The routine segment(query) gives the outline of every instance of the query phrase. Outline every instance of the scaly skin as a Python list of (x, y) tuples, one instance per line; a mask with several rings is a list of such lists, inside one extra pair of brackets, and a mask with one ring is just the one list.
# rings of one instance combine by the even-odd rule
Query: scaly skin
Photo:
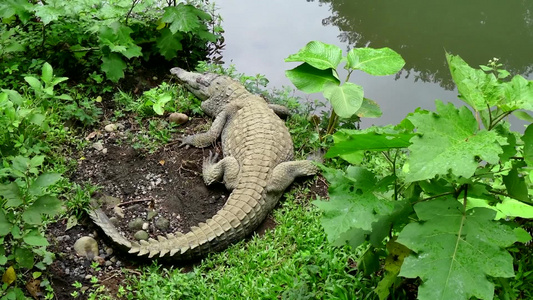
[(264, 99), (247, 91), (240, 83), (225, 76), (187, 72), (179, 68), (174, 68), (170, 71), (192, 92), (202, 100), (202, 110), (215, 119), (211, 127), (207, 132), (185, 137), (182, 141), (182, 145), (191, 145), (197, 147), (205, 147), (213, 144), (221, 135), (224, 158), (215, 163), (216, 157), (211, 156), (204, 160), (203, 175), (206, 184), (223, 179), (226, 187), (232, 191), (225, 205), (210, 219), (193, 227), (186, 234), (176, 233), (138, 243), (129, 241), (119, 233), (101, 209), (94, 209), (90, 214), (95, 223), (115, 242), (128, 248), (130, 253), (151, 257), (156, 256), (180, 260), (204, 255), (210, 252), (220, 250), (250, 234), (261, 223), (276, 204), (283, 192), (293, 181), (295, 177), (316, 174), (317, 168), (309, 161), (293, 161), (293, 144), (288, 130), (277, 114), (285, 115), (289, 112), (282, 106), (267, 104)]

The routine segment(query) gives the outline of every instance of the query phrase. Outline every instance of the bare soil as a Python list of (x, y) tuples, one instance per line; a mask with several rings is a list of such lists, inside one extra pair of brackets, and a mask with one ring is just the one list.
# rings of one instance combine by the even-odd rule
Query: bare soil
[[(126, 132), (134, 127), (128, 120), (119, 122), (119, 129), (109, 133), (102, 128), (86, 136), (92, 145), (99, 143), (103, 147), (87, 147), (84, 152), (77, 155), (78, 169), (71, 175), (71, 180), (80, 184), (91, 183), (102, 188), (92, 196), (96, 200), (112, 197), (117, 203), (109, 204), (104, 201), (101, 206), (109, 217), (115, 217), (117, 227), (129, 240), (135, 240), (134, 233), (139, 229), (129, 229), (130, 221), (141, 217), (146, 232), (153, 238), (159, 235), (175, 231), (186, 232), (191, 227), (213, 216), (224, 204), (229, 194), (221, 183), (206, 187), (201, 176), (203, 159), (211, 152), (220, 152), (220, 145), (202, 149), (179, 147), (177, 142), (172, 142), (151, 153), (144, 150), (136, 150), (126, 142)], [(47, 233), (52, 245), (50, 250), (56, 254), (56, 260), (50, 268), (51, 284), (58, 299), (72, 299), (71, 292), (89, 290), (95, 288), (91, 281), (95, 276), (114, 296), (127, 273), (138, 274), (137, 268), (148, 263), (121, 251), (94, 226), (87, 216), (77, 225), (66, 231), (67, 221), (62, 220), (50, 226)], [(91, 236), (98, 242), (99, 252), (96, 258), (79, 257), (74, 251), (73, 244), (82, 236)], [(199, 118), (186, 123), (184, 136), (198, 131), (207, 121)], [(277, 225), (270, 215), (255, 232), (261, 234)], [(317, 194), (325, 195), (327, 188), (322, 180), (314, 188)], [(157, 221), (162, 218), (170, 221), (167, 229), (158, 228)], [(179, 266), (189, 271), (196, 262)], [(82, 288), (72, 286), (76, 282), (81, 283)], [(83, 300), (89, 292), (78, 298)], [(176, 134), (176, 140), (183, 134)]]

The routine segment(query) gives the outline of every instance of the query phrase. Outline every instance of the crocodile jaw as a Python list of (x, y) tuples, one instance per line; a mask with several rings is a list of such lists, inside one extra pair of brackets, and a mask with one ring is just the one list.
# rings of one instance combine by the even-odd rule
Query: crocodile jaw
[(175, 67), (170, 70), (171, 74), (177, 75), (179, 81), (188, 87), (191, 92), (201, 100), (209, 98), (210, 94), (209, 87), (211, 84), (211, 82), (214, 78), (213, 74), (204, 74), (189, 72), (182, 69), (178, 67)]

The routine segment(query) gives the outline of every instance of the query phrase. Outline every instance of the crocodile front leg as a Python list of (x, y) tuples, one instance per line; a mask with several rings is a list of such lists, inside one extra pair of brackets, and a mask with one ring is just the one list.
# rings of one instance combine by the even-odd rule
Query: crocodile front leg
[(290, 161), (281, 163), (274, 168), (273, 170), (271, 179), (267, 186), (267, 192), (280, 193), (284, 191), (294, 180), (297, 177), (315, 175), (318, 170), (312, 161), (306, 160), (300, 160), (296, 161)]
[(224, 128), (229, 116), (228, 110), (224, 109), (217, 115), (210, 128), (207, 132), (191, 135), (183, 138), (180, 146), (191, 145), (198, 148), (202, 148), (207, 147), (215, 143)]
[(214, 154), (210, 153), (209, 157), (204, 160), (202, 173), (205, 184), (209, 185), (216, 181), (220, 181), (223, 176), (223, 181), (226, 187), (229, 191), (233, 190), (237, 185), (237, 181), (240, 167), (237, 161), (234, 157), (228, 156), (224, 158), (218, 162), (215, 162), (219, 154), (212, 155)]

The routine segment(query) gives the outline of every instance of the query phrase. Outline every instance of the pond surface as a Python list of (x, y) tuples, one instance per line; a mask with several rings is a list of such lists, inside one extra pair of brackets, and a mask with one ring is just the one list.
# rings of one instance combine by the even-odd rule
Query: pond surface
[[(292, 69), (298, 63), (285, 63), (284, 59), (306, 45), (312, 39), (336, 45), (346, 50), (356, 47), (389, 47), (400, 53), (406, 61), (406, 66), (398, 76), (373, 77), (360, 72), (352, 74), (350, 81), (364, 87), (365, 97), (375, 100), (381, 107), (384, 113), (380, 119), (364, 119), (363, 126), (397, 123), (416, 108), (434, 109), (434, 99), (459, 103), (445, 59), (445, 51), (459, 55), (475, 68), (496, 56), (512, 74), (521, 74), (533, 80), (533, 1), (523, 0), (504, 1), (494, 0), (456, 0), (440, 1), (406, 0), (369, 1), (359, 0), (272, 0), (268, 1), (248, 0), (219, 0), (215, 1), (224, 20), (226, 46), (223, 53), (226, 64), (235, 64), (238, 71), (248, 75), (263, 74), (271, 81), (269, 87), (293, 86), (284, 74), (285, 70)], [(313, 94), (309, 99), (321, 99), (320, 94)], [(305, 98), (307, 94), (298, 94)]]

